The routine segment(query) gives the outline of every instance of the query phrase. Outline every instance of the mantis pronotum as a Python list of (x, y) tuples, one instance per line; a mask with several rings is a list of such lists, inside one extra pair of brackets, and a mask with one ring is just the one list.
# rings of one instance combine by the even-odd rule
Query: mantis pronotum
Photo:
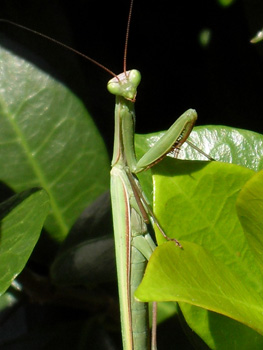
[[(155, 247), (155, 245), (147, 231), (147, 225), (151, 219), (165, 237), (169, 239), (162, 230), (144, 196), (137, 179), (136, 174), (153, 166), (157, 163), (169, 152), (174, 149), (178, 149), (183, 142), (185, 142), (191, 131), (197, 117), (195, 110), (188, 110), (178, 119), (161, 139), (137, 162), (134, 147), (134, 121), (135, 117), (134, 106), (138, 85), (140, 81), (140, 73), (136, 70), (126, 71), (127, 34), (125, 47), (124, 72), (117, 76), (100, 64), (85, 56), (94, 63), (105, 69), (115, 77), (108, 82), (108, 90), (116, 96), (114, 151), (112, 162), (111, 180), (111, 190), (114, 224), (115, 239), (121, 312), (123, 343), (124, 350), (140, 350), (147, 349), (149, 344), (148, 327), (148, 312), (147, 305), (134, 300), (133, 293), (143, 276), (145, 265)], [(152, 349), (156, 347), (154, 334), (152, 342)], [(128, 24), (128, 29), (130, 23), (132, 4), (131, 5)], [(175, 240), (176, 245), (180, 247), (180, 243)]]

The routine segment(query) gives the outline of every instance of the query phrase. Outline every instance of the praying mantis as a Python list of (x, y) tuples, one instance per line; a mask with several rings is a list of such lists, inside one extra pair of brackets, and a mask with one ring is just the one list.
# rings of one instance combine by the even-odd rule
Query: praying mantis
[[(112, 161), (111, 180), (111, 192), (114, 228), (115, 244), (121, 311), (121, 317), (123, 341), (123, 349), (148, 349), (148, 340), (147, 329), (148, 317), (147, 306), (134, 300), (133, 293), (142, 278), (146, 261), (150, 256), (155, 246), (147, 230), (148, 215), (167, 238), (153, 214), (139, 186), (136, 173), (147, 169), (159, 161), (173, 148), (179, 147), (186, 139), (191, 131), (197, 117), (195, 110), (188, 110), (178, 119), (161, 139), (137, 162), (134, 149), (134, 104), (137, 88), (140, 81), (140, 74), (136, 69), (119, 74), (108, 83), (108, 90), (116, 95), (114, 152)], [(176, 246), (181, 247), (180, 243), (175, 239)], [(155, 349), (155, 343), (151, 347)]]
[[(115, 113), (115, 129), (111, 176), (111, 194), (114, 228), (115, 244), (121, 312), (121, 317), (123, 344), (124, 350), (139, 350), (148, 349), (149, 339), (147, 332), (148, 316), (147, 305), (136, 301), (133, 297), (133, 293), (143, 277), (145, 265), (155, 247), (154, 243), (148, 233), (146, 224), (152, 221), (166, 238), (169, 239), (165, 234), (150, 208), (137, 180), (136, 174), (153, 166), (172, 150), (178, 149), (187, 139), (198, 117), (194, 109), (190, 109), (180, 116), (160, 140), (137, 162), (134, 147), (134, 127), (135, 117), (134, 104), (141, 77), (137, 70), (126, 71), (127, 33), (124, 60), (124, 72), (110, 80), (108, 84), (108, 90), (116, 96)], [(153, 328), (151, 349), (156, 349), (155, 331)], [(128, 22), (128, 31), (130, 21), (133, 2), (132, 0)], [(176, 245), (180, 248), (180, 243), (174, 239)]]
[[(123, 345), (124, 350), (143, 350), (149, 348), (148, 315), (147, 304), (138, 302), (133, 298), (133, 293), (143, 276), (146, 263), (155, 248), (155, 244), (147, 230), (147, 225), (151, 221), (164, 236), (168, 239), (151, 209), (137, 179), (136, 174), (150, 168), (160, 161), (168, 153), (172, 150), (177, 150), (187, 139), (195, 123), (197, 116), (195, 110), (189, 109), (175, 122), (167, 132), (141, 159), (137, 161), (134, 148), (134, 123), (135, 117), (134, 104), (136, 99), (137, 89), (141, 79), (140, 74), (137, 70), (126, 71), (127, 35), (125, 47), (124, 68), (123, 72), (117, 76), (108, 70), (114, 77), (108, 82), (108, 90), (116, 96), (114, 149), (113, 154), (111, 176), (111, 192), (117, 265), (122, 327)], [(152, 349), (156, 348), (155, 334), (153, 331)], [(128, 30), (130, 21), (133, 2), (131, 4), (128, 25)], [(173, 239), (179, 250), (181, 246), (177, 240)], [(87, 57), (91, 61), (105, 69), (102, 65)]]

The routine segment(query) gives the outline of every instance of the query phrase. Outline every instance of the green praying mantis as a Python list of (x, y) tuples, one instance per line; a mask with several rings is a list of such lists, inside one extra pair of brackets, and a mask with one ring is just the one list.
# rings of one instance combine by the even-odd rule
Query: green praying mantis
[[(108, 69), (94, 60), (59, 42), (40, 33), (40, 35), (61, 45), (86, 58), (110, 73), (114, 76), (108, 83), (108, 91), (116, 96), (115, 113), (115, 129), (111, 176), (111, 193), (118, 278), (123, 345), (123, 350), (148, 350), (151, 342), (151, 348), (156, 350), (156, 331), (154, 325), (150, 341), (148, 305), (135, 300), (133, 294), (143, 277), (146, 264), (155, 248), (155, 244), (148, 232), (147, 225), (151, 222), (163, 235), (166, 239), (170, 240), (162, 229), (149, 204), (140, 186), (136, 174), (149, 169), (160, 161), (170, 152), (179, 150), (183, 142), (188, 142), (192, 147), (197, 148), (187, 140), (196, 121), (197, 115), (196, 110), (190, 109), (180, 116), (165, 134), (142, 158), (137, 161), (134, 146), (135, 113), (134, 108), (138, 86), (141, 79), (140, 73), (136, 70), (126, 70), (127, 44), (133, 1), (131, 1), (126, 37), (123, 73), (116, 75)], [(176, 239), (172, 239), (177, 249), (181, 249), (181, 245)], [(206, 154), (198, 149), (203, 154), (211, 160)], [(156, 308), (154, 304), (154, 315)]]
[[(164, 233), (152, 212), (136, 178), (136, 173), (146, 170), (155, 164), (174, 148), (178, 148), (186, 139), (190, 133), (198, 115), (194, 110), (188, 110), (176, 121), (162, 138), (137, 162), (134, 147), (134, 121), (135, 117), (134, 104), (138, 85), (140, 81), (140, 74), (136, 69), (119, 74), (108, 83), (108, 90), (116, 96), (114, 152), (112, 161), (111, 180), (111, 193), (115, 240), (115, 244), (121, 311), (121, 318), (123, 342), (123, 348), (128, 350), (137, 349), (148, 349), (148, 338), (147, 332), (148, 325), (148, 314), (147, 305), (136, 301), (133, 297), (133, 293), (142, 279), (146, 262), (155, 248), (155, 244), (147, 230), (148, 216), (167, 239), (169, 239)], [(182, 247), (178, 241), (174, 240), (177, 246)], [(152, 348), (157, 347), (152, 339)]]
[[(154, 215), (140, 187), (136, 174), (150, 168), (160, 161), (172, 150), (178, 150), (187, 139), (197, 119), (196, 110), (190, 109), (180, 116), (159, 141), (137, 161), (134, 146), (134, 129), (135, 117), (134, 104), (137, 92), (137, 88), (141, 79), (140, 73), (136, 70), (126, 71), (126, 56), (124, 62), (124, 72), (110, 80), (107, 87), (109, 91), (116, 96), (115, 113), (115, 124), (114, 147), (111, 175), (111, 194), (114, 228), (115, 244), (119, 291), (123, 345), (124, 350), (141, 350), (149, 348), (148, 322), (148, 312), (147, 305), (134, 300), (133, 294), (143, 277), (146, 262), (150, 258), (155, 246), (147, 229), (147, 225), (151, 220), (157, 227), (166, 239), (170, 240), (162, 229), (158, 221)], [(156, 331), (153, 326), (151, 344), (151, 348), (156, 350)], [(132, 4), (131, 4), (128, 23), (128, 30), (131, 16)], [(173, 238), (176, 245), (181, 248), (180, 242)], [(211, 160), (213, 159), (201, 151), (206, 156)], [(126, 48), (128, 35), (126, 34)], [(188, 141), (195, 149), (196, 147)]]

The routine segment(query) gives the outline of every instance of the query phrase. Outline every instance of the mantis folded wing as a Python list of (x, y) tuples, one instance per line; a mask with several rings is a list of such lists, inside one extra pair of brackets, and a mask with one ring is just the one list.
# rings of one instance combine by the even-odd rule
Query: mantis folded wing
[[(112, 162), (111, 179), (111, 192), (114, 229), (119, 291), (123, 344), (123, 350), (144, 350), (149, 349), (148, 320), (148, 311), (147, 304), (138, 302), (134, 299), (133, 294), (142, 279), (146, 263), (156, 246), (147, 231), (147, 225), (151, 219), (162, 232), (162, 230), (157, 220), (154, 216), (141, 189), (137, 179), (136, 174), (151, 167), (157, 163), (168, 153), (172, 150), (180, 147), (189, 135), (197, 118), (196, 112), (191, 109), (187, 111), (176, 121), (159, 141), (137, 162), (134, 147), (134, 130), (135, 118), (134, 105), (137, 89), (141, 79), (140, 74), (136, 69), (119, 74), (108, 82), (108, 90), (116, 96), (114, 149)], [(176, 244), (180, 246), (179, 242), (175, 240)], [(152, 344), (153, 349), (157, 345)]]

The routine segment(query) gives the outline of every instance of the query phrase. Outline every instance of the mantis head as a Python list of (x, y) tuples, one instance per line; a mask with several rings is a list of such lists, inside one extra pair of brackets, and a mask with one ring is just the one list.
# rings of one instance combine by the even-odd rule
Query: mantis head
[(129, 71), (124, 72), (113, 78), (108, 82), (107, 87), (109, 92), (117, 96), (121, 96), (130, 101), (135, 102), (137, 92), (137, 88), (139, 84), (141, 79), (141, 75), (139, 71), (134, 69)]

